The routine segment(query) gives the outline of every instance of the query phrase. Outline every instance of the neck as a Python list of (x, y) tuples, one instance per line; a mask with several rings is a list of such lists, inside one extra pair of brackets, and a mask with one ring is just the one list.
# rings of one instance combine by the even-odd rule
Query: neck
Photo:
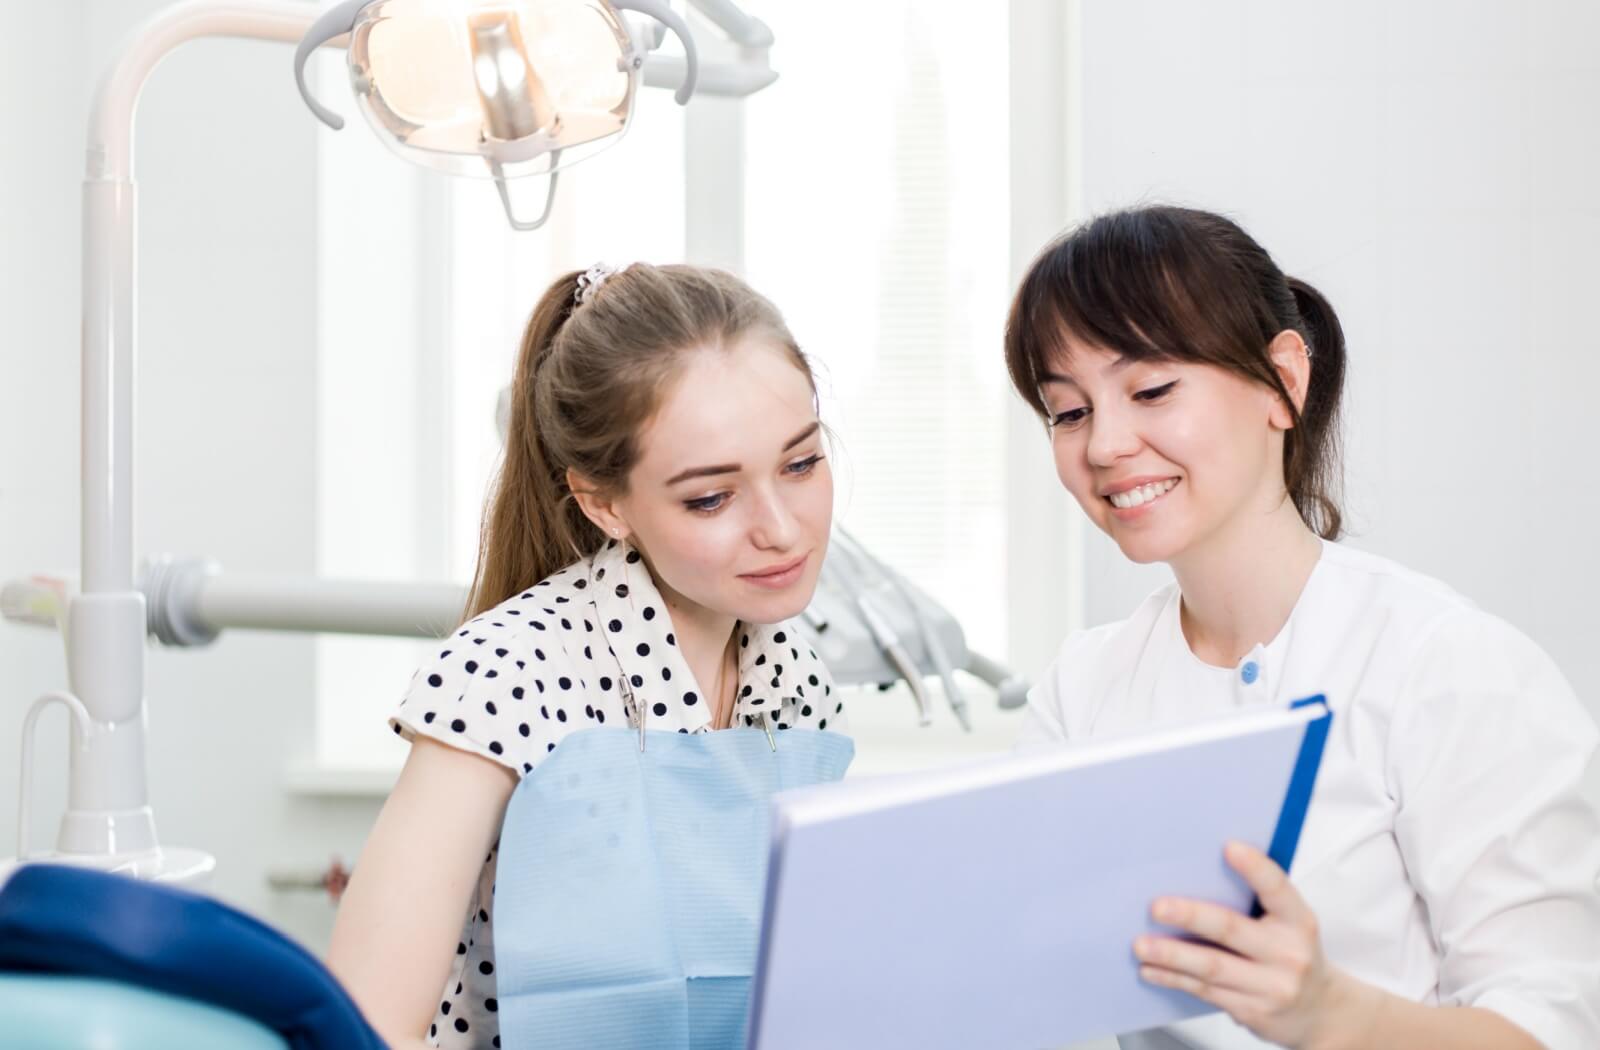
[(1181, 620), (1186, 640), (1197, 658), (1212, 665), (1231, 667), (1256, 645), (1269, 643), (1284, 627), (1321, 555), (1321, 541), (1305, 524), (1291, 501), (1286, 498), (1263, 516), (1241, 516), (1231, 525), (1171, 562), (1182, 595)]
[(738, 624), (736, 618), (697, 606), (661, 588), (670, 616), (678, 647), (695, 679), (698, 694), (714, 721), (714, 728), (721, 728), (720, 712), (731, 709), (728, 696), (718, 694), (736, 692), (738, 680), (736, 659), (732, 669), (723, 671), (730, 651), (736, 644), (735, 634)]

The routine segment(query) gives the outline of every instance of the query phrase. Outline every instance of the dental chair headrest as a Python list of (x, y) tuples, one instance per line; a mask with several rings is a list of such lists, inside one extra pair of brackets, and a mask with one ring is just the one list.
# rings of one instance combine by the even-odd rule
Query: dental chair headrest
[(312, 955), (270, 927), (213, 899), (177, 889), (94, 870), (42, 864), (21, 867), (0, 888), (0, 971), (97, 977), (198, 1000), (251, 1017), (280, 1034), (293, 1050), (383, 1050), (384, 1045), (338, 982)]

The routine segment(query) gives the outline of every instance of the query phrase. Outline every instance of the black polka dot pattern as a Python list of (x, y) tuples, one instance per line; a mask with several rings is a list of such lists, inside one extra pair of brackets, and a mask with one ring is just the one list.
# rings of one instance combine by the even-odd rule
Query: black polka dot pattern
[[(608, 547), (590, 560), (572, 565), (461, 627), (444, 650), (419, 669), (390, 723), (405, 738), (424, 735), (506, 766), (520, 776), (532, 774), (568, 733), (630, 727), (623, 694), (631, 691), (652, 731), (691, 733), (709, 732), (714, 705), (692, 674), (677, 643), (671, 617), (641, 558), (625, 543)], [(794, 625), (740, 625), (739, 669), (733, 725), (759, 727), (765, 711), (774, 730), (796, 728), (844, 730), (843, 716), (832, 699), (820, 705), (832, 682), (815, 654), (799, 657), (793, 647)], [(484, 865), (430, 1033), (430, 1041), (448, 1049), (491, 1046), (499, 1033), (492, 922), (495, 852)]]

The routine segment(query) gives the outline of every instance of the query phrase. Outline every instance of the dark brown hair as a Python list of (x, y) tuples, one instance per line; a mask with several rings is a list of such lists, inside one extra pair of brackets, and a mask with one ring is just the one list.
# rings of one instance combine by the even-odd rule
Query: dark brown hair
[(476, 572), (466, 614), (473, 617), (601, 547), (606, 537), (583, 514), (566, 482), (569, 468), (609, 493), (626, 493), (628, 475), (640, 454), (636, 436), (653, 415), (687, 352), (699, 349), (731, 350), (747, 336), (760, 336), (785, 352), (816, 387), (809, 364), (773, 304), (727, 272), (684, 265), (654, 266), (638, 262), (610, 276), (578, 304), (580, 270), (559, 277), (540, 298), (526, 327), (513, 380), (510, 417), (503, 459), (484, 517)]
[[(1223, 368), (1275, 391), (1294, 415), (1295, 427), (1285, 434), (1283, 470), (1288, 494), (1307, 525), (1327, 540), (1341, 535), (1339, 412), (1346, 358), (1343, 331), (1331, 306), (1309, 283), (1285, 276), (1266, 251), (1237, 224), (1220, 215), (1184, 207), (1150, 206), (1104, 214), (1060, 236), (1034, 260), (1012, 302), (1005, 335), (1006, 362), (1015, 390), (1041, 417), (1048, 418), (1038, 380), (1065, 350), (1065, 336), (1133, 358), (1195, 362)], [(1285, 329), (1298, 332), (1312, 351), (1310, 381), (1303, 406), (1297, 411), (1268, 355), (1268, 344)]]

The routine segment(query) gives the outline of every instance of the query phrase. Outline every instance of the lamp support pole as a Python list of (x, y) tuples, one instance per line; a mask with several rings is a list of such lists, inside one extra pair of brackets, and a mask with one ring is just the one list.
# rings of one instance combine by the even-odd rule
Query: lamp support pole
[(82, 591), (67, 607), (66, 638), (70, 688), (88, 716), (73, 720), (67, 808), (52, 860), (116, 868), (150, 878), (199, 883), (208, 877), (215, 860), (200, 852), (159, 848), (146, 782), (144, 671), (145, 608), (142, 594), (135, 588), (133, 542), (134, 381), (136, 353), (136, 197), (132, 169), (133, 127), (139, 95), (152, 69), (181, 44), (201, 37), (235, 37), (295, 43), (319, 14), (315, 4), (267, 0), (191, 0), (166, 9), (133, 30), (93, 96), (88, 134), (83, 204), (82, 447), (81, 482)]

